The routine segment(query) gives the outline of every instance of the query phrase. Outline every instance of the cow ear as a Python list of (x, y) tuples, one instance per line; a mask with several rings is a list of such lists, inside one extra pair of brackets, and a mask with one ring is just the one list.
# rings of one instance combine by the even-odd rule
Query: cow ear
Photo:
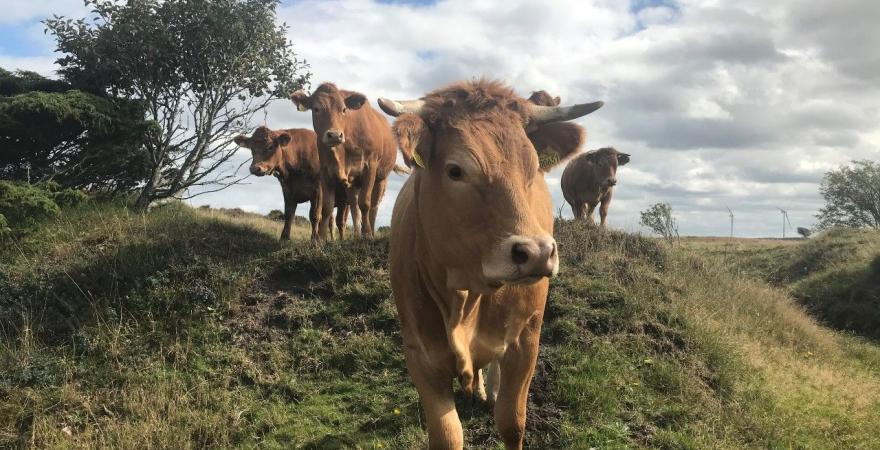
[(541, 171), (547, 172), (557, 165), (576, 153), (586, 139), (585, 131), (581, 126), (568, 122), (552, 122), (541, 126), (527, 135), (538, 153)]
[(561, 101), (561, 97), (560, 96), (556, 96), (554, 99), (554, 105), (556, 106), (560, 105)]
[(233, 140), (236, 145), (243, 147), (248, 147), (248, 137), (243, 135), (237, 135), (239, 136), (235, 136)]
[(622, 166), (627, 164), (630, 160), (630, 155), (625, 153), (619, 153), (617, 154), (618, 166)]
[(411, 168), (415, 165), (425, 169), (426, 166), (426, 158), (429, 158), (429, 150), (432, 144), (432, 136), (430, 131), (423, 120), (418, 115), (412, 114), (402, 114), (397, 119), (392, 126), (392, 130), (397, 139), (398, 145), (406, 165)]
[(360, 109), (364, 104), (367, 100), (365, 96), (360, 93), (355, 92), (349, 94), (345, 99), (345, 104), (348, 109), (355, 110)]
[(290, 98), (296, 106), (299, 111), (308, 111), (311, 107), (311, 103), (309, 95), (302, 90), (297, 90), (291, 94)]
[(291, 140), (290, 134), (284, 133), (275, 137), (275, 142), (277, 145), (282, 147), (287, 145)]

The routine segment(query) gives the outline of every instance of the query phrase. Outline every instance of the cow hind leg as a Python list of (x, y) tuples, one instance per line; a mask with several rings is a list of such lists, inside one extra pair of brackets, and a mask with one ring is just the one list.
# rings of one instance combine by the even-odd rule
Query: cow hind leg
[(496, 401), (500, 387), (500, 366), (498, 361), (494, 360), (487, 366), (486, 370), (485, 384), (486, 382), (486, 399), (490, 405), (494, 405)]
[(484, 369), (477, 369), (475, 372), (473, 381), (472, 390), (475, 398), (483, 402), (487, 401), (487, 392), (484, 383)]
[(361, 216), (358, 203), (358, 190), (355, 188), (349, 188), (347, 192), (348, 208), (351, 214), (354, 233), (357, 233), (361, 226)]
[(336, 217), (336, 226), (338, 230), (339, 239), (342, 240), (344, 237), (345, 224), (346, 224), (348, 218), (349, 206), (346, 204), (337, 208)]
[(386, 189), (388, 180), (386, 178), (375, 183), (372, 195), (372, 204), (370, 210), (370, 228), (372, 232), (375, 232), (376, 228), (375, 222), (381, 201), (383, 199)]
[(595, 207), (597, 205), (593, 205), (587, 204), (586, 206), (586, 210), (585, 217), (587, 221), (590, 225), (595, 225), (594, 218), (593, 218)]
[(581, 203), (572, 203), (570, 204), (575, 219), (584, 220), (586, 216), (585, 209), (585, 204)]

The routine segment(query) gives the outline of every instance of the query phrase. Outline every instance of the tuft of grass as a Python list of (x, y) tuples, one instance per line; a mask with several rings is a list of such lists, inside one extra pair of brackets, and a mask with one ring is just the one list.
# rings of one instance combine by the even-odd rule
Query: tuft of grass
[[(134, 214), (121, 205), (94, 203), (71, 208), (0, 251), (0, 447), (79, 448), (149, 447), (154, 448), (238, 447), (299, 448), (423, 448), (426, 437), (418, 398), (404, 367), (398, 321), (391, 296), (387, 265), (387, 238), (345, 240), (317, 248), (308, 242), (308, 229), (297, 229), (291, 243), (277, 243), (280, 224), (257, 216), (198, 210), (172, 203), (146, 214)], [(556, 233), (563, 261), (560, 277), (552, 281), (538, 364), (530, 392), (526, 440), (529, 448), (877, 448), (880, 442), (874, 430), (880, 425), (880, 350), (877, 345), (823, 328), (802, 311), (786, 292), (752, 276), (755, 265), (732, 271), (724, 248), (690, 243), (672, 247), (652, 239), (559, 220)], [(457, 397), (468, 448), (501, 448), (487, 406)], [(794, 244), (784, 242), (778, 253), (794, 251)]]

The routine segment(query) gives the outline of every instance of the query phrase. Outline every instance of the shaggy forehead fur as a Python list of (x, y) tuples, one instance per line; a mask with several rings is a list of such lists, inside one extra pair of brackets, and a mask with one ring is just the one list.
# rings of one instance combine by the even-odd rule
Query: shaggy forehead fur
[(533, 103), (537, 105), (548, 106), (558, 106), (558, 100), (552, 96), (545, 90), (540, 90), (532, 93), (528, 100)]
[(274, 138), (278, 133), (274, 132), (266, 127), (264, 126), (260, 126), (255, 130), (250, 139), (251, 144), (264, 144), (267, 146), (269, 146)]
[[(420, 115), (432, 129), (453, 131), (458, 134), (464, 146), (469, 149), (487, 174), (491, 177), (509, 174), (510, 166), (515, 166), (525, 173), (534, 173), (537, 169), (537, 156), (523, 130), (529, 119), (529, 109), (525, 100), (515, 94), (513, 90), (499, 81), (481, 79), (473, 81), (462, 81), (429, 93), (423, 98), (425, 102)], [(439, 155), (430, 155), (432, 159)]]
[(340, 101), (340, 95), (346, 91), (340, 90), (334, 83), (326, 82), (318, 86), (311, 95), (310, 98), (313, 108), (317, 106), (319, 107), (323, 106), (325, 109), (331, 107), (335, 102)]
[(590, 157), (594, 158), (599, 157), (607, 157), (609, 158), (617, 156), (619, 152), (613, 147), (606, 147), (598, 149), (589, 151), (585, 153), (585, 157)]
[(455, 127), (461, 121), (485, 120), (500, 123), (511, 121), (520, 126), (524, 126), (528, 121), (529, 110), (524, 99), (516, 95), (512, 89), (501, 82), (496, 80), (479, 79), (472, 81), (462, 81), (434, 91), (428, 94), (423, 98), (425, 102), (420, 115), (429, 123), (433, 125), (447, 125)]

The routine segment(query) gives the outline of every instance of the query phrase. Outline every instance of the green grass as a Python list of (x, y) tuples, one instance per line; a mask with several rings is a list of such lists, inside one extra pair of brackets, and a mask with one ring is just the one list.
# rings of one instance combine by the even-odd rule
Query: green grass
[[(317, 249), (307, 242), (308, 230), (296, 229), (298, 239), (279, 245), (280, 224), (249, 215), (239, 216), (169, 204), (143, 216), (116, 205), (92, 205), (66, 210), (60, 219), (43, 224), (25, 240), (5, 241), (0, 260), (0, 447), (79, 448), (182, 448), (207, 447), (328, 448), (421, 448), (426, 444), (419, 402), (403, 365), (400, 336), (387, 273), (387, 239), (345, 241)], [(552, 282), (537, 369), (530, 395), (527, 442), (531, 448), (877, 448), (880, 444), (880, 347), (818, 326), (782, 289), (771, 286), (720, 258), (706, 257), (726, 250), (709, 246), (668, 247), (654, 240), (560, 221), (556, 231), (563, 258), (561, 276)], [(469, 448), (502, 448), (485, 405), (457, 398)], [(799, 246), (785, 241), (783, 252)]]

